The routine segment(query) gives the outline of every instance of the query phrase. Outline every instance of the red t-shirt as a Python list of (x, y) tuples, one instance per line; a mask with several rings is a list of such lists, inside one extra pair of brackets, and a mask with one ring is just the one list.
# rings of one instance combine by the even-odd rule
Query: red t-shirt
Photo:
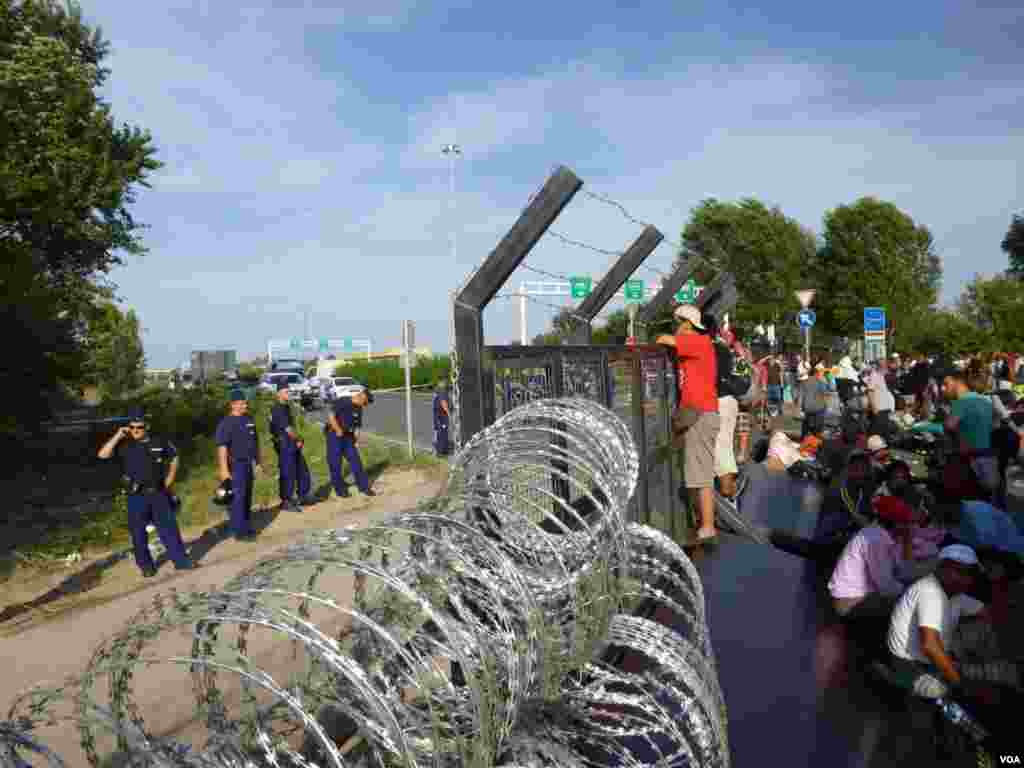
[(717, 366), (716, 355), (709, 336), (702, 334), (680, 334), (675, 337), (680, 376), (680, 407), (691, 407), (701, 411), (710, 412), (718, 412), (717, 377)]

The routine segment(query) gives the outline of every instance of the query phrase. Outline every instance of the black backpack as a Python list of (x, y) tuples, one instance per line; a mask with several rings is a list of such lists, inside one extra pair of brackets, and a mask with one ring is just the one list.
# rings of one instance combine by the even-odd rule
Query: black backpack
[(723, 343), (716, 341), (712, 344), (715, 350), (718, 374), (717, 383), (718, 397), (732, 396), (740, 399), (747, 394), (751, 386), (751, 377), (735, 374), (735, 362), (733, 354)]

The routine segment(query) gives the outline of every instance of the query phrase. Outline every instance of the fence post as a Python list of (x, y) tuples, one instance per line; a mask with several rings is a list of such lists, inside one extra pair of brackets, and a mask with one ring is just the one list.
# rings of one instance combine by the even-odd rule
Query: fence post
[(454, 302), (454, 323), (456, 355), (459, 369), (458, 386), (458, 419), (460, 444), (464, 443), (485, 426), (484, 396), (492, 393), (484, 393), (482, 348), (484, 337), (482, 315), (484, 309), (584, 183), (569, 169), (561, 165), (548, 179), (541, 190), (523, 211), (513, 226), (457, 295)]
[(592, 321), (649, 255), (663, 240), (663, 234), (652, 225), (647, 225), (638, 237), (620, 257), (592, 291), (580, 304), (574, 313), (581, 321), (575, 326), (569, 343), (576, 345), (587, 345), (591, 343), (592, 335)]
[(643, 518), (638, 521), (646, 525), (650, 524), (650, 510), (648, 504), (647, 444), (644, 405), (645, 385), (641, 354), (633, 352), (631, 356), (631, 407), (634, 437), (637, 443), (637, 450), (639, 458), (639, 480), (636, 487), (636, 493), (638, 509)]
[(648, 336), (646, 326), (660, 309), (673, 300), (675, 295), (689, 279), (692, 269), (687, 260), (681, 260), (674, 271), (663, 283), (656, 295), (648, 302), (641, 306), (636, 318), (635, 323), (638, 329), (638, 338), (642, 336), (646, 340)]

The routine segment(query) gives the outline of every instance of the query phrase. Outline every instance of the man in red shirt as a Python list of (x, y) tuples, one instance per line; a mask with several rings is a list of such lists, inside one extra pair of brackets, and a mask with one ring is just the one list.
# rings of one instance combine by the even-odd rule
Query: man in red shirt
[(657, 342), (675, 348), (678, 359), (680, 386), (679, 408), (691, 408), (699, 412), (698, 420), (686, 431), (684, 439), (684, 482), (689, 494), (691, 506), (699, 513), (698, 540), (711, 539), (717, 535), (712, 491), (715, 477), (715, 447), (719, 426), (716, 355), (712, 343), (701, 321), (700, 311), (693, 305), (680, 305), (674, 313), (680, 324), (674, 336), (665, 335), (658, 337)]

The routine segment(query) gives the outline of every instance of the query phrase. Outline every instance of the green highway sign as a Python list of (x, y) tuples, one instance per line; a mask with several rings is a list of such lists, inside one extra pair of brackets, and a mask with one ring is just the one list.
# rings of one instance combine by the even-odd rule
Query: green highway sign
[(291, 350), (296, 350), (300, 349), (301, 344), (300, 340), (296, 338), (292, 338), (289, 345)]
[(694, 303), (703, 286), (697, 286), (691, 277), (675, 295), (676, 300), (685, 303)]
[(328, 339), (322, 337), (319, 341), (319, 351), (327, 351), (329, 348), (329, 344)]
[(644, 297), (644, 285), (643, 280), (638, 279), (634, 280), (626, 280), (624, 290), (626, 303), (632, 304), (639, 303), (643, 303)]
[(574, 299), (582, 299), (587, 297), (592, 291), (592, 278), (588, 276), (570, 276), (570, 285), (571, 297)]
[(353, 351), (353, 344), (352, 339), (346, 338), (344, 341), (344, 351)]

